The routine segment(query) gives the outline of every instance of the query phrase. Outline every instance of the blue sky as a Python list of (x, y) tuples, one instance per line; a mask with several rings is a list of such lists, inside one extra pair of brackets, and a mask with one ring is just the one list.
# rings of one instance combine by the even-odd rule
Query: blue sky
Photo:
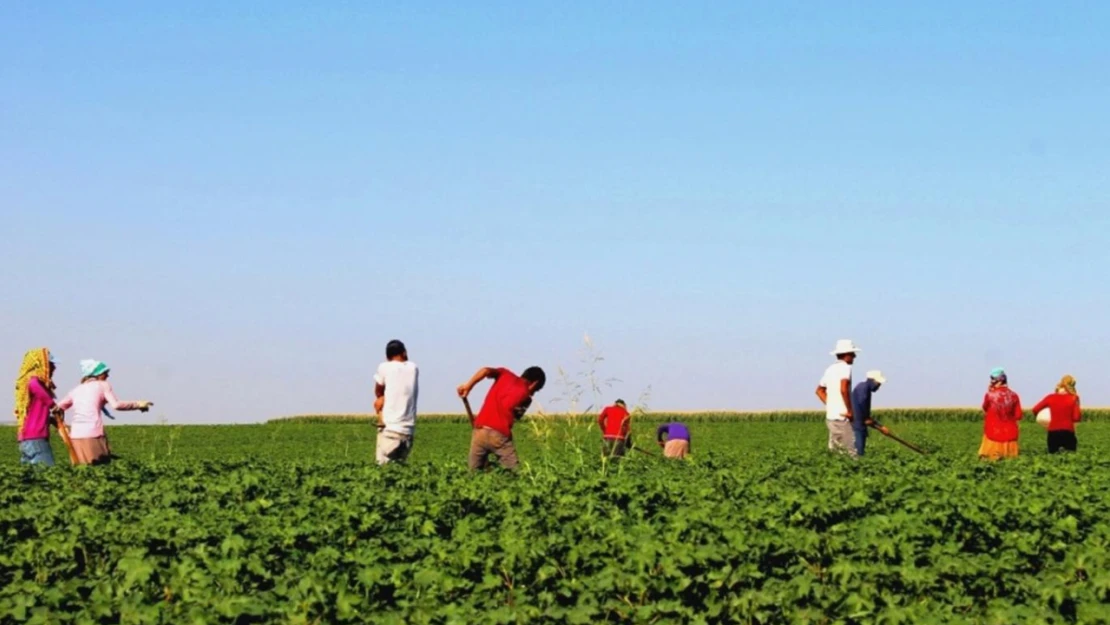
[[(1110, 279), (1110, 156), (1109, 5), (1084, 2), (600, 3), (77, 3), (4, 3), (0, 15), (0, 199), (4, 217), (0, 351), (13, 378), (24, 350), (45, 343), (58, 354), (61, 387), (76, 383), (78, 359), (95, 356), (112, 364), (119, 394), (158, 403), (146, 422), (253, 421), (287, 413), (370, 411), (372, 373), (391, 337), (404, 339), (422, 370), (422, 411), (456, 410), (453, 388), (483, 364), (576, 369), (584, 332), (605, 355), (599, 374), (620, 379), (606, 396), (633, 399), (648, 387), (657, 409), (762, 409), (816, 407), (812, 392), (837, 338), (854, 338), (865, 350), (856, 369), (882, 368), (890, 379), (879, 405), (976, 405), (992, 366), (1006, 366), (1017, 391), (1034, 402), (1065, 372), (1077, 376), (1086, 405), (1110, 404)], [(538, 398), (551, 409), (565, 393), (554, 383)]]

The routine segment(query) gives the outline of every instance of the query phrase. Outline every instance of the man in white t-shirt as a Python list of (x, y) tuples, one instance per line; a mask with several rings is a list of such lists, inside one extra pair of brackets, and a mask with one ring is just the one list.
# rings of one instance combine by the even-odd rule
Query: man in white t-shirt
[(375, 377), (375, 411), (378, 417), (378, 434), (376, 444), (376, 460), (380, 466), (394, 461), (403, 462), (411, 452), (417, 408), (419, 370), (415, 363), (409, 362), (406, 347), (400, 340), (392, 340), (386, 347), (387, 360), (378, 367)]
[(826, 408), (826, 423), (829, 434), (828, 445), (830, 450), (847, 453), (852, 456), (856, 456), (854, 434), (852, 428), (852, 406), (850, 398), (852, 387), (852, 366), (859, 350), (851, 340), (839, 340), (832, 354), (837, 358), (837, 362), (828, 367), (816, 390), (816, 394)]

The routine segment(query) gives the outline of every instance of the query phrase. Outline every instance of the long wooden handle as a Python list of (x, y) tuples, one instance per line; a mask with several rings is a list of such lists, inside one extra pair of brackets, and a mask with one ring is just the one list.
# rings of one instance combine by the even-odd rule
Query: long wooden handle
[(925, 451), (909, 442), (904, 440), (890, 432), (885, 432), (877, 427), (873, 426), (877, 431), (908, 448), (922, 455), (926, 455)]
[(475, 416), (470, 405), (468, 398), (464, 397), (463, 396), (462, 401), (466, 411), (467, 415), (472, 426), (473, 427), (475, 420)]
[(55, 415), (55, 424), (66, 448), (72, 465), (78, 464), (78, 459), (71, 440), (68, 429), (63, 419)]

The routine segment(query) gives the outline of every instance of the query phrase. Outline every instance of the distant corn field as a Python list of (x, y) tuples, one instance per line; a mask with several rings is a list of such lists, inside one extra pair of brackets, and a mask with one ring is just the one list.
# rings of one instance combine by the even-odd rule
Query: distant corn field
[[(651, 422), (663, 422), (675, 420), (694, 423), (720, 421), (771, 422), (809, 422), (824, 420), (824, 411), (801, 410), (796, 411), (741, 412), (737, 411), (695, 412), (650, 412), (634, 415), (635, 419)], [(873, 415), (879, 422), (958, 422), (979, 421), (983, 419), (983, 411), (973, 408), (892, 408), (874, 410)], [(316, 423), (323, 422), (360, 420), (371, 420), (374, 415), (362, 414), (341, 414), (337, 415), (302, 415), (285, 417), (271, 421), (287, 421)], [(547, 419), (592, 421), (597, 416), (590, 414), (550, 414), (528, 415), (525, 419)], [(1083, 410), (1083, 419), (1093, 421), (1110, 420), (1110, 408), (1092, 408)], [(462, 414), (421, 414), (418, 419), (452, 422), (465, 422), (468, 418)], [(1027, 411), (1026, 420), (1033, 420), (1033, 414)]]

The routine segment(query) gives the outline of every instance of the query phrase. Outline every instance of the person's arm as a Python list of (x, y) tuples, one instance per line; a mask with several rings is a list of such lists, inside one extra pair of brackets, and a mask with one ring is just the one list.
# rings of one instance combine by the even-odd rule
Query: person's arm
[(662, 447), (665, 444), (664, 437), (668, 432), (669, 430), (668, 426), (665, 424), (659, 426), (657, 430), (657, 441), (658, 445)]
[(137, 411), (146, 412), (152, 404), (146, 401), (121, 401), (116, 397), (110, 384), (103, 382), (103, 392), (104, 398), (107, 403), (113, 410), (122, 411)]
[(605, 428), (608, 416), (608, 408), (604, 408), (600, 413), (598, 417), (598, 426), (604, 436)]
[(532, 402), (532, 397), (527, 397), (515, 407), (513, 412), (515, 421), (521, 420), (525, 415)]
[(74, 401), (73, 394), (71, 390), (61, 401), (57, 403), (55, 407), (57, 411), (63, 413), (71, 408), (72, 408)]
[(1038, 415), (1039, 413), (1047, 407), (1047, 404), (1051, 395), (1047, 396), (1034, 406), (1032, 410), (1034, 416)]
[(982, 406), (983, 411), (985, 412), (989, 411), (991, 402), (990, 399), (990, 393), (988, 392), (984, 397), (983, 401)]
[(386, 388), (384, 382), (384, 378), (380, 366), (374, 377), (375, 387), (375, 400), (374, 404), (375, 414), (380, 416), (384, 408), (385, 394)]
[(853, 419), (853, 414), (850, 395), (851, 391), (850, 386), (850, 380), (846, 378), (840, 381), (840, 392), (846, 408), (846, 412), (844, 416), (849, 419)]
[(1014, 404), (1014, 412), (1011, 418), (1016, 422), (1020, 422), (1023, 418), (1023, 411), (1021, 406), (1020, 399), (1017, 399)]
[(823, 405), (827, 405), (827, 389), (823, 386), (818, 386), (816, 390), (816, 395), (820, 400)]
[(475, 385), (485, 379), (495, 379), (499, 377), (500, 373), (500, 369), (489, 367), (483, 367), (477, 371), (471, 379), (457, 388), (458, 395), (462, 398), (467, 398)]
[(1080, 402), (1077, 397), (1074, 405), (1072, 419), (1073, 423), (1077, 423), (1081, 421), (1081, 411)]

